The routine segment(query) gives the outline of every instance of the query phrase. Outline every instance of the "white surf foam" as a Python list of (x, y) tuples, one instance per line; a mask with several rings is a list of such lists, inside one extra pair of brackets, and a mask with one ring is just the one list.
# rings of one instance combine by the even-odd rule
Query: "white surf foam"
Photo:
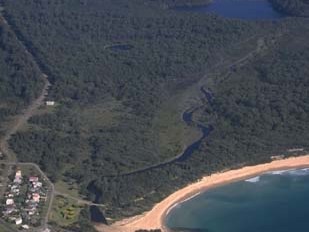
[(245, 180), (246, 182), (255, 183), (260, 181), (260, 176), (256, 176), (258, 177), (255, 177)]
[(276, 171), (269, 172), (266, 174), (277, 175), (294, 175), (296, 176), (309, 175), (309, 168), (306, 168), (302, 169), (292, 169)]
[(288, 172), (289, 175), (300, 176), (309, 175), (309, 170), (307, 167), (306, 169), (292, 170)]
[(183, 203), (192, 199), (196, 197), (202, 193), (200, 192), (197, 193), (186, 199), (181, 202), (182, 203)]
[(165, 215), (169, 215), (170, 212), (175, 208), (179, 208), (180, 206), (180, 204), (178, 203), (176, 203), (170, 207), (167, 211)]
[(281, 175), (290, 171), (291, 170), (282, 170), (278, 171), (275, 171), (267, 172), (267, 174), (276, 175)]
[(192, 199), (196, 197), (202, 193), (201, 191), (184, 200), (180, 202), (178, 202), (174, 204), (167, 210), (166, 215), (167, 215), (175, 208), (180, 208), (182, 204), (183, 203)]

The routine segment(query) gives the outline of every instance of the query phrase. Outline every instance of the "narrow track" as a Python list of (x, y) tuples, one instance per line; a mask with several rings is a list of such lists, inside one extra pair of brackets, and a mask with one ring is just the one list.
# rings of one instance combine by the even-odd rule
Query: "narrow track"
[[(39, 96), (28, 105), (19, 115), (15, 116), (12, 122), (11, 122), (13, 126), (7, 130), (2, 138), (1, 137), (0, 144), (0, 149), (2, 153), (6, 155), (7, 159), (7, 160), (12, 162), (16, 161), (16, 157), (15, 153), (11, 150), (9, 145), (9, 141), (14, 134), (27, 123), (30, 118), (35, 114), (37, 110), (40, 106), (44, 105), (44, 101), (46, 97), (48, 94), (48, 90), (50, 86), (50, 81), (49, 83), (48, 76), (44, 73), (43, 73), (33, 56), (31, 52), (28, 49), (17, 37), (15, 33), (14, 34), (14, 35), (16, 39), (24, 50), (24, 51), (27, 55), (37, 66), (41, 72), (42, 80), (44, 81), (44, 85)], [(0, 15), (0, 20), (9, 28), (14, 32), (4, 17)]]

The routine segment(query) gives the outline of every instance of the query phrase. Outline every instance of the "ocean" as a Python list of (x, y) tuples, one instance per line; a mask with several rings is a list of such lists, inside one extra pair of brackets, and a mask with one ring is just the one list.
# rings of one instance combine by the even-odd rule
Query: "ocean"
[(250, 179), (229, 184), (206, 191), (195, 197), (178, 205), (171, 210), (166, 219), (166, 226), (176, 231), (205, 232), (309, 232), (309, 169), (300, 169), (298, 170), (293, 170), (270, 172)]

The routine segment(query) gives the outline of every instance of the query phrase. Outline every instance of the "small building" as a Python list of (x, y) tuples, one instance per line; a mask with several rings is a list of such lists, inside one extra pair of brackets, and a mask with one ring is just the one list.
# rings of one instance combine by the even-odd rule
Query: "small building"
[(5, 211), (2, 213), (5, 215), (9, 215), (14, 212), (15, 208), (13, 207), (7, 207)]
[(26, 230), (28, 230), (30, 228), (29, 225), (25, 225), (27, 224), (23, 225), (22, 224), (22, 228)]
[(49, 228), (45, 228), (42, 232), (50, 232), (51, 230)]
[(19, 177), (20, 179), (22, 177), (21, 170), (17, 170), (19, 171), (16, 171), (15, 178)]
[(29, 182), (38, 182), (39, 178), (36, 176), (33, 176), (29, 177)]
[(55, 102), (53, 101), (46, 101), (46, 105), (49, 106), (54, 106), (55, 104)]
[(22, 218), (20, 217), (15, 220), (15, 224), (18, 225), (22, 224)]
[(6, 205), (13, 205), (14, 204), (14, 200), (12, 199), (7, 199), (6, 201)]
[(35, 210), (32, 210), (28, 212), (28, 215), (31, 216), (35, 214)]
[(33, 186), (33, 188), (41, 188), (42, 186), (42, 182), (36, 181), (38, 182), (32, 182)]
[(35, 202), (39, 202), (40, 200), (40, 195), (37, 193), (33, 193), (32, 196), (32, 200)]
[(14, 181), (13, 182), (17, 184), (21, 184), (22, 182), (22, 181), (21, 177), (15, 177)]

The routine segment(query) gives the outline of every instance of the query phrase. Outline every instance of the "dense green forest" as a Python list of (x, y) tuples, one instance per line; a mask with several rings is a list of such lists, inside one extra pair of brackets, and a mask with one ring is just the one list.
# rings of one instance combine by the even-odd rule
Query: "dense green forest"
[(295, 16), (308, 17), (309, 15), (309, 1), (307, 0), (268, 0), (271, 2), (275, 9), (276, 9), (285, 14), (292, 15), (290, 16)]
[(0, 119), (1, 123), (0, 130), (0, 137), (5, 128), (6, 122), (8, 122), (11, 117), (19, 112), (33, 99), (37, 96), (43, 86), (43, 82), (40, 77), (40, 73), (37, 67), (29, 60), (25, 51), (16, 39), (14, 33), (12, 33), (2, 19), (0, 17), (0, 68), (1, 72), (0, 79)]
[[(100, 175), (123, 173), (170, 158), (181, 151), (181, 144), (160, 144), (159, 131), (167, 122), (160, 115), (158, 110), (174, 92), (177, 87), (196, 80), (213, 63), (219, 58), (219, 52), (248, 35), (255, 33), (247, 22), (228, 22), (213, 16), (185, 15), (145, 7), (139, 14), (133, 14), (135, 3), (122, 7), (120, 0), (117, 4), (107, 1), (88, 1), (87, 12), (82, 4), (76, 1), (59, 1), (47, 2), (27, 1), (27, 4), (11, 2), (6, 3), (6, 16), (17, 32), (27, 39), (28, 44), (48, 70), (52, 85), (49, 97), (59, 102), (57, 109), (51, 114), (37, 116), (31, 119), (35, 129), (18, 134), (13, 141), (15, 149), (20, 155), (20, 160), (29, 160), (39, 163), (56, 179), (60, 172), (54, 168), (56, 166), (80, 179), (89, 178), (93, 175), (84, 175), (80, 177), (75, 167), (69, 167), (65, 164), (78, 160), (77, 165), (97, 166), (95, 172), (100, 170)], [(122, 49), (116, 46), (129, 43), (130, 48)], [(178, 121), (180, 111), (177, 116)]]
[[(251, 22), (225, 19), (212, 15), (178, 12), (162, 8), (162, 3), (172, 6), (181, 4), (185, 1), (167, 1), (133, 0), (128, 1), (122, 0), (54, 0), (50, 1), (20, 0), (16, 1), (5, 1), (3, 13), (17, 36), (34, 55), (42, 70), (47, 73), (52, 84), (48, 98), (56, 101), (56, 106), (50, 109), (42, 108), (40, 113), (32, 118), (27, 128), (14, 136), (10, 143), (20, 160), (38, 163), (54, 182), (63, 181), (77, 185), (81, 193), (90, 199), (105, 204), (104, 212), (107, 217), (115, 219), (133, 215), (149, 209), (153, 204), (177, 189), (205, 175), (228, 168), (268, 161), (272, 155), (282, 154), (291, 155), (288, 150), (292, 148), (308, 148), (309, 103), (308, 88), (309, 47), (306, 41), (309, 32), (307, 19), (288, 19), (277, 22)], [(185, 126), (180, 114), (191, 107), (196, 108), (193, 115), (194, 119), (205, 125), (211, 125), (214, 129), (190, 158), (180, 162), (172, 162), (142, 172), (128, 173), (171, 159), (181, 152), (183, 146), (197, 133), (193, 125)], [(213, 99), (208, 102), (199, 90), (202, 85), (211, 91)], [(86, 229), (89, 223), (84, 215), (83, 225)], [(245, 63), (239, 62), (243, 57), (249, 57)]]
[(309, 35), (309, 26), (304, 26), (297, 29), (293, 28), (289, 35), (284, 36), (276, 46), (272, 52), (257, 59), (249, 65), (242, 67), (231, 73), (223, 79), (217, 78), (217, 83), (213, 89), (215, 97), (211, 105), (207, 105), (204, 112), (200, 113), (202, 121), (208, 122), (210, 121), (214, 124), (216, 128), (209, 138), (204, 143), (201, 149), (207, 151), (208, 156), (215, 156), (226, 153), (232, 159), (236, 162), (243, 160), (243, 162), (256, 156), (282, 153), (290, 148), (309, 147), (309, 136), (308, 131), (309, 121), (309, 92), (306, 90), (309, 85), (309, 45), (305, 42)]

